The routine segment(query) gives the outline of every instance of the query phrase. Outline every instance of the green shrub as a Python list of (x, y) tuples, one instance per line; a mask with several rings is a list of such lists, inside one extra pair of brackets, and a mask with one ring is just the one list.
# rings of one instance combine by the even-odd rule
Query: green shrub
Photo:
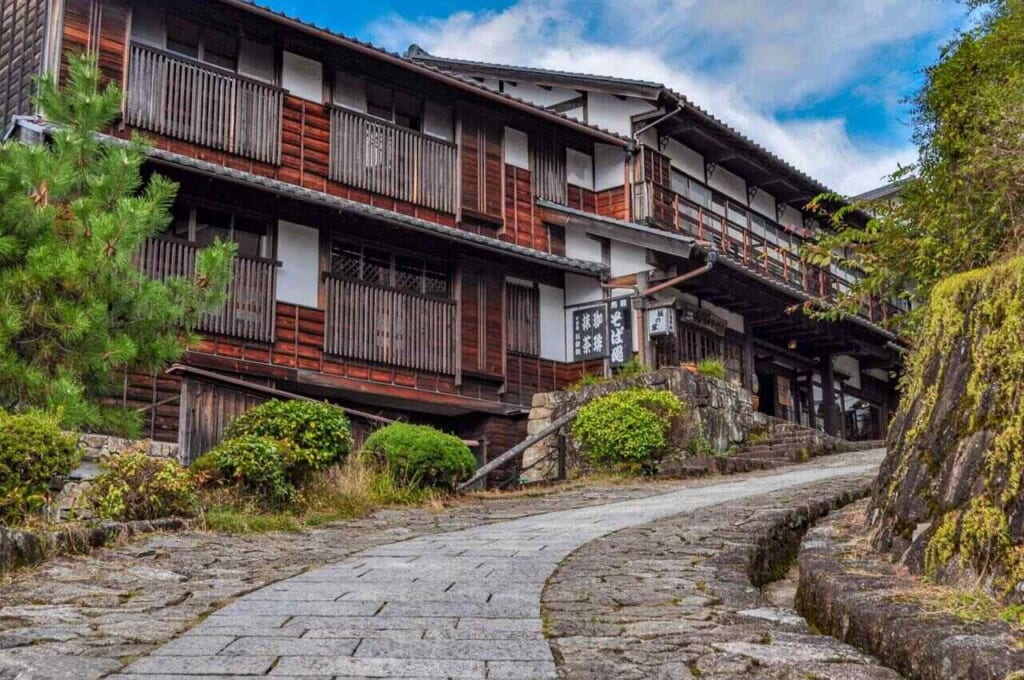
[(120, 454), (105, 456), (100, 463), (101, 472), (93, 481), (87, 496), (91, 506), (100, 518), (120, 521), (147, 520), (176, 516), (192, 516), (197, 512), (198, 502), (196, 485), (189, 471), (176, 460), (155, 458), (140, 450), (132, 450)]
[(683, 403), (670, 391), (645, 388), (637, 388), (613, 393), (589, 402), (582, 407), (572, 427), (572, 434), (586, 459), (597, 467), (624, 467), (631, 471), (654, 475), (669, 443), (669, 435), (674, 419), (683, 412)]
[(400, 423), (393, 423), (369, 435), (364, 447), (364, 455), (386, 466), (400, 484), (409, 484), (414, 486), (453, 489), (460, 483), (470, 478), (476, 469), (476, 459), (468, 447), (458, 438), (431, 427)]
[(297, 477), (346, 459), (353, 446), (349, 421), (343, 410), (326, 403), (298, 400), (286, 401), (270, 400), (251, 409), (240, 416), (230, 425), (225, 434), (225, 439), (244, 437), (264, 437), (290, 443), (293, 449), (290, 453), (289, 476), (298, 481)]
[(617, 369), (614, 376), (618, 379), (625, 379), (644, 375), (650, 372), (650, 368), (644, 364), (635, 357), (633, 357)]
[(80, 458), (76, 440), (59, 429), (58, 418), (39, 414), (10, 415), (0, 411), (0, 524), (11, 524), (21, 521), (27, 514), (40, 508), (47, 503), (51, 479), (66, 476), (77, 466)]
[(226, 440), (192, 463), (192, 472), (204, 484), (236, 484), (260, 496), (274, 504), (283, 504), (295, 499), (297, 491), (296, 482), (305, 472), (295, 474), (295, 467), (304, 467), (306, 457), (298, 453), (295, 447), (288, 442), (263, 436), (245, 435)]
[(721, 380), (725, 380), (727, 373), (724, 362), (719, 359), (705, 359), (698, 363), (698, 370), (701, 374)]

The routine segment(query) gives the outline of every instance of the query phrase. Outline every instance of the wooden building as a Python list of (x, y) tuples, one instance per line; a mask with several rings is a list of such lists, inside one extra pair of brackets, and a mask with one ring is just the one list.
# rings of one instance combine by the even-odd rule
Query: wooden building
[[(54, 72), (75, 52), (97, 54), (104, 74), (126, 92), (122, 118), (108, 133), (112, 140), (141, 131), (153, 142), (149, 165), (182, 185), (171, 226), (140, 253), (140, 265), (155, 277), (189, 273), (197, 250), (217, 236), (238, 242), (239, 256), (227, 306), (201, 322), (204, 339), (167, 375), (126, 375), (124, 399), (144, 410), (153, 436), (181, 442), (189, 459), (207, 449), (234, 415), (262, 399), (284, 392), (328, 399), (362, 412), (434, 423), (497, 453), (522, 439), (532, 394), (566, 387), (584, 375), (606, 373), (635, 356), (665, 364), (711, 356), (725, 357), (736, 379), (758, 387), (764, 409), (856, 437), (861, 431), (844, 425), (847, 396), (884, 410), (892, 391), (886, 371), (896, 365), (890, 337), (870, 320), (885, 309), (869, 305), (867, 318), (826, 325), (783, 313), (785, 305), (842, 284), (842, 273), (811, 271), (795, 255), (797, 202), (817, 184), (687, 104), (676, 106), (664, 87), (565, 74), (561, 84), (536, 81), (536, 92), (574, 94), (568, 101), (550, 102), (528, 90), (533, 71), (518, 70), (517, 85), (420, 53), (402, 57), (242, 0), (0, 0), (4, 66), (0, 110), (15, 133), (46, 129), (25, 97), (32, 74)], [(756, 210), (760, 187), (743, 200), (717, 191), (711, 176), (676, 175), (683, 145), (725, 175), (743, 177), (750, 158), (783, 209), (770, 220)], [(675, 333), (651, 337), (646, 327), (669, 309)], [(830, 387), (843, 400), (838, 411), (816, 407)], [(677, 285), (659, 285), (688, 271), (705, 271)], [(598, 113), (598, 96), (618, 103)], [(888, 416), (879, 411), (872, 427), (883, 428)]]

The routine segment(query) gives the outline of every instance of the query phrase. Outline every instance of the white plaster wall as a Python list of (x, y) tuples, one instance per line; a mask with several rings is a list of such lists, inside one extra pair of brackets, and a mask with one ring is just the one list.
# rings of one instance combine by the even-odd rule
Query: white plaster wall
[(424, 104), (424, 111), (423, 132), (428, 135), (448, 141), (454, 141), (454, 118), (451, 106), (427, 100)]
[(802, 229), (803, 227), (803, 216), (801, 211), (792, 206), (787, 206), (781, 216), (780, 223), (791, 228)]
[(323, 102), (323, 65), (318, 61), (301, 56), (287, 51), (283, 51), (282, 72), (282, 87), (295, 96), (312, 101)]
[(770, 194), (762, 189), (758, 189), (751, 203), (751, 209), (774, 221), (776, 216), (776, 205), (774, 197)]
[(585, 232), (575, 229), (566, 229), (566, 257), (589, 261), (593, 262), (602, 263), (602, 254), (600, 242), (588, 236)]
[(627, 136), (632, 134), (632, 116), (652, 111), (657, 107), (645, 100), (637, 98), (631, 98), (621, 99), (613, 95), (594, 92), (587, 92), (588, 122), (593, 125)]
[(540, 358), (545, 359), (565, 362), (567, 349), (565, 314), (565, 298), (563, 289), (539, 283), (540, 317)]
[(888, 383), (889, 381), (889, 376), (888, 372), (882, 369), (872, 368), (874, 369), (868, 369), (865, 373), (878, 380)]
[(594, 186), (594, 180), (593, 157), (589, 155), (567, 147), (566, 152), (566, 164), (567, 182), (572, 185), (592, 190)]
[(833, 364), (835, 370), (850, 376), (847, 383), (855, 388), (860, 389), (861, 385), (860, 366), (858, 360), (853, 357), (846, 355), (836, 356)]
[(594, 147), (595, 154), (594, 159), (595, 172), (594, 183), (595, 192), (622, 186), (625, 181), (624, 167), (625, 161), (625, 153), (623, 149), (615, 146), (596, 143)]
[(647, 263), (647, 249), (642, 247), (615, 241), (610, 241), (610, 273), (612, 277), (616, 277), (651, 270), (653, 267)]
[(747, 201), (746, 184), (744, 180), (720, 166), (715, 169), (709, 182), (710, 186), (728, 196), (742, 205), (746, 205)]
[(514, 97), (545, 107), (570, 100), (580, 96), (580, 92), (572, 89), (556, 87), (548, 89), (527, 82), (519, 81), (515, 84), (505, 81), (504, 86), (504, 91)]
[(672, 166), (681, 170), (692, 177), (697, 178), (702, 181), (704, 176), (704, 161), (702, 155), (674, 139), (669, 139), (662, 152), (670, 158)]
[(278, 224), (277, 257), (282, 263), (277, 273), (277, 283), (276, 300), (311, 307), (317, 307), (320, 277), (319, 246), (319, 231), (314, 228), (280, 220)]
[(504, 144), (505, 162), (516, 167), (529, 170), (530, 166), (529, 161), (529, 141), (527, 133), (510, 127), (505, 127), (504, 132)]

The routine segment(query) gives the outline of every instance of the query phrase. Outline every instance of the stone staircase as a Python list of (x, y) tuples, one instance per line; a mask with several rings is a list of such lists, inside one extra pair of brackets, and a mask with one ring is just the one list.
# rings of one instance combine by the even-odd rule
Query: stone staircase
[(884, 440), (862, 441), (847, 441), (804, 426), (769, 417), (767, 424), (748, 436), (748, 442), (737, 449), (721, 455), (701, 457), (684, 460), (675, 474), (686, 477), (704, 476), (711, 474), (732, 474), (760, 470), (768, 470), (803, 462), (819, 456), (848, 451), (866, 450), (885, 446)]

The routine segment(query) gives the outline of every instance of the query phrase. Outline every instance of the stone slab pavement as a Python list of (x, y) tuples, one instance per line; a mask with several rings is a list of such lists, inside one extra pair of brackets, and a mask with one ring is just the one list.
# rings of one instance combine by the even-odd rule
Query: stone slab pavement
[(559, 677), (550, 647), (544, 636), (540, 605), (544, 584), (570, 552), (609, 533), (710, 506), (828, 480), (868, 473), (879, 466), (883, 451), (835, 455), (769, 474), (714, 482), (639, 499), (530, 516), (369, 548), (337, 563), (278, 582), (237, 599), (182, 636), (132, 664), (114, 677), (124, 680), (181, 680), (198, 677), (210, 680), (238, 680), (260, 675), (275, 678), (353, 678), (547, 680)]

